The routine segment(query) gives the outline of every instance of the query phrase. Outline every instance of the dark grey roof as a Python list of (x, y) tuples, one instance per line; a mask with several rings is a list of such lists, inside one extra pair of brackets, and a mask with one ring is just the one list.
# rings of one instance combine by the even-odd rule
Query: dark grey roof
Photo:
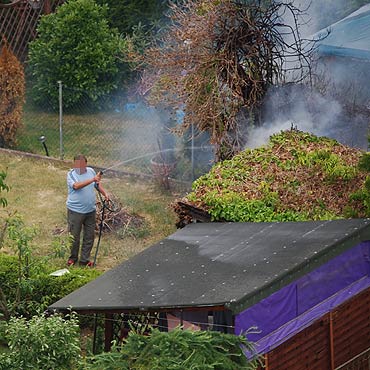
[(129, 310), (146, 310), (174, 308), (223, 306), (229, 308), (236, 313), (253, 304), (344, 251), (366, 240), (370, 240), (370, 219), (351, 219), (346, 220), (268, 223), (201, 223), (191, 224), (178, 231), (60, 300), (52, 305), (50, 309), (66, 309), (70, 307), (76, 311)]

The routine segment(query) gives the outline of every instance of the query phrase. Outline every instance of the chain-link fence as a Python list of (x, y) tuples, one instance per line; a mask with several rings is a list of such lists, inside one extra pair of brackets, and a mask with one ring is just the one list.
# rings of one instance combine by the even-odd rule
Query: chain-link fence
[[(42, 154), (57, 158), (72, 159), (77, 153), (84, 153), (88, 158), (89, 164), (105, 168), (110, 168), (126, 172), (162, 176), (166, 183), (167, 176), (187, 184), (210, 169), (213, 158), (213, 150), (206, 135), (198, 135), (190, 130), (182, 136), (175, 135), (171, 130), (181, 123), (182, 115), (180, 111), (173, 113), (137, 101), (133, 102), (122, 96), (105, 95), (92, 103), (85, 92), (65, 87), (61, 83), (56, 87), (60, 92), (60, 100), (59, 105), (48, 101), (43, 104), (42, 108), (29, 104), (24, 106), (23, 127), (19, 131), (16, 149), (33, 153)], [(63, 94), (79, 94), (78, 103), (70, 110), (63, 109)]]

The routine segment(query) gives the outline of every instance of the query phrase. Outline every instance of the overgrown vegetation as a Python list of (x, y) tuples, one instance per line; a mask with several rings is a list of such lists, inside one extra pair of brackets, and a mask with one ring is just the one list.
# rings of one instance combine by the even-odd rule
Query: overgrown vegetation
[(99, 355), (93, 358), (93, 363), (85, 368), (91, 370), (140, 370), (181, 370), (185, 369), (202, 370), (207, 369), (230, 370), (244, 370), (257, 369), (258, 359), (249, 361), (243, 352), (247, 350), (253, 352), (253, 347), (244, 337), (208, 331), (191, 331), (178, 328), (168, 333), (153, 330), (149, 336), (144, 336), (131, 332), (126, 342), (122, 346), (114, 348), (111, 353)]
[(364, 217), (370, 217), (370, 197), (369, 156), (360, 150), (348, 147), (330, 139), (292, 129), (271, 136), (267, 146), (251, 150), (245, 150), (231, 160), (216, 164), (209, 173), (198, 179), (193, 185), (193, 191), (185, 198), (181, 200), (185, 207), (178, 202), (173, 205), (180, 218), (180, 224), (185, 224), (192, 219), (185, 209), (187, 204), (202, 209), (210, 215), (213, 221), (250, 221), (254, 222), (269, 221), (293, 221)]
[(0, 52), (0, 147), (12, 147), (16, 142), (16, 135), (17, 131), (21, 125), (22, 114), (24, 101), (25, 89), (25, 80), (23, 67), (16, 57), (8, 47), (7, 43), (5, 41)]

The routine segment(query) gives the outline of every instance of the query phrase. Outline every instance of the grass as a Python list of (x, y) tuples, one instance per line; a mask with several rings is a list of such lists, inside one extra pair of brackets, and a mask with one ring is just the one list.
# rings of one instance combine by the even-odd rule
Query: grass
[[(19, 212), (27, 225), (33, 225), (38, 229), (38, 233), (34, 240), (34, 255), (49, 255), (52, 251), (52, 246), (55, 241), (55, 232), (63, 230), (62, 235), (66, 235), (66, 208), (65, 204), (67, 191), (66, 182), (66, 174), (72, 163), (35, 158), (0, 151), (0, 170), (7, 172), (6, 184), (12, 188), (8, 193), (1, 193), (8, 199), (8, 206), (0, 211), (0, 218), (5, 218), (7, 213)], [(102, 236), (97, 263), (97, 268), (105, 270), (114, 266), (136, 254), (175, 231), (175, 215), (168, 205), (180, 195), (163, 191), (150, 180), (133, 178), (103, 177), (103, 183), (108, 193), (118, 198), (125, 210), (131, 214), (135, 214), (144, 218), (145, 222), (142, 229), (125, 233), (120, 230)], [(61, 268), (65, 265), (67, 256), (59, 261)], [(9, 248), (4, 247), (4, 251), (11, 252)], [(93, 257), (95, 253), (95, 246), (92, 253)]]

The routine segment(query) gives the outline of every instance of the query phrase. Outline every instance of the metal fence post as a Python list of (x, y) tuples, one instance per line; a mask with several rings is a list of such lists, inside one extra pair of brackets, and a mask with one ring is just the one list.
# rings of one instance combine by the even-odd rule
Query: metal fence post
[(194, 123), (192, 123), (191, 128), (191, 180), (193, 183), (195, 178), (194, 171)]
[(63, 159), (64, 155), (63, 146), (63, 98), (62, 93), (63, 95), (62, 86), (62, 81), (57, 81), (57, 82), (59, 86), (59, 126), (60, 146), (60, 159), (64, 160)]

